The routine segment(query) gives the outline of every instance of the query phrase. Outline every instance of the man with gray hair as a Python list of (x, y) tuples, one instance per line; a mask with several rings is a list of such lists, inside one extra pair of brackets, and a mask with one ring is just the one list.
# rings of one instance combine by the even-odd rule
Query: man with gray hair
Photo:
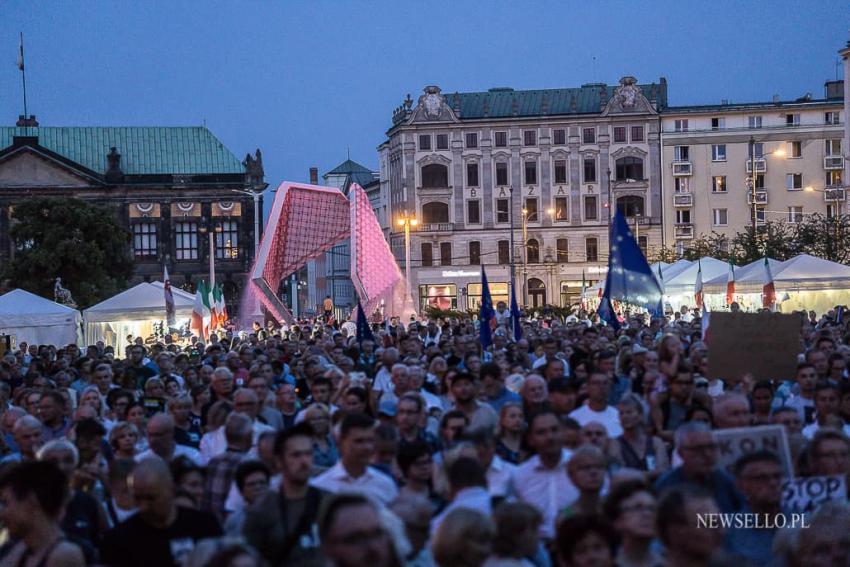
[(175, 426), (173, 418), (169, 414), (160, 413), (154, 415), (148, 422), (146, 428), (149, 445), (149, 449), (136, 455), (135, 460), (139, 462), (156, 455), (169, 463), (177, 457), (185, 456), (195, 463), (200, 463), (200, 455), (198, 451), (185, 445), (178, 445), (175, 440)]
[[(251, 421), (253, 429), (253, 440), (250, 451), (252, 457), (256, 457), (256, 446), (259, 436), (266, 431), (274, 431), (271, 427), (256, 420), (259, 413), (259, 401), (255, 392), (248, 388), (241, 388), (232, 395), (234, 413), (244, 414)], [(200, 443), (200, 464), (205, 464), (215, 457), (224, 453), (227, 448), (227, 440), (225, 434), (224, 425), (215, 430), (204, 435)]]
[(725, 429), (747, 427), (751, 425), (752, 415), (749, 402), (745, 396), (739, 393), (729, 392), (716, 397), (713, 404), (714, 423), (718, 429)]
[(718, 467), (718, 444), (713, 433), (706, 423), (690, 421), (680, 426), (675, 433), (675, 447), (682, 459), (682, 464), (667, 472), (656, 481), (655, 488), (659, 494), (667, 489), (685, 484), (692, 484), (700, 487), (711, 493), (722, 512), (731, 513), (740, 510), (745, 502), (743, 496), (739, 493), (731, 476)]
[(43, 443), (43, 428), (41, 423), (34, 417), (30, 415), (24, 415), (15, 422), (12, 430), (13, 438), (19, 450), (4, 457), (1, 462), (7, 462), (30, 461), (36, 460), (36, 453)]

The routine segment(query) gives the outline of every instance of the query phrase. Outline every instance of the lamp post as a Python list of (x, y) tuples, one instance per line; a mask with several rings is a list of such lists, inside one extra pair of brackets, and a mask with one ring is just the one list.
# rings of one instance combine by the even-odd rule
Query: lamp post
[(214, 289), (215, 283), (215, 233), (222, 232), (222, 227), (216, 223), (211, 230), (206, 225), (205, 219), (202, 219), (198, 232), (203, 235), (209, 235), (209, 271), (210, 289)]
[(510, 254), (509, 258), (510, 266), (510, 286), (511, 292), (515, 294), (515, 250), (514, 235), (515, 237), (514, 218), (514, 212), (513, 187), (511, 184), (509, 191), (509, 200), (510, 236), (510, 248), (509, 252)]
[(418, 221), (415, 217), (409, 216), (408, 212), (406, 209), (403, 216), (396, 221), (398, 225), (404, 228), (405, 248), (405, 267), (406, 289), (407, 296), (412, 300), (412, 294), (410, 270), (410, 228), (418, 225)]
[(612, 180), (610, 167), (606, 169), (607, 183), (607, 207), (608, 211), (607, 224), (609, 259), (611, 255), (611, 248), (612, 244), (610, 239), (611, 227), (613, 219), (614, 210), (612, 204)]
[(258, 192), (238, 189), (232, 189), (233, 192), (251, 196), (253, 200), (254, 210), (254, 258), (256, 259), (259, 248), (259, 244), (260, 222), (261, 222), (260, 215), (259, 202), (262, 195), (262, 191)]
[[(757, 210), (757, 187), (756, 154), (755, 149), (756, 141), (752, 135), (749, 139), (748, 143), (750, 174), (747, 178), (748, 187), (751, 197), (751, 221), (754, 239), (758, 240), (757, 225)], [(765, 153), (763, 152), (759, 159), (762, 159), (768, 155), (775, 155), (778, 157), (785, 157), (785, 150), (779, 149)]]
[(524, 307), (528, 305), (527, 288), (527, 274), (528, 252), (528, 240), (527, 231), (528, 211), (525, 207), (520, 210), (522, 214), (521, 221), (522, 219), (523, 259), (522, 291), (523, 305)]

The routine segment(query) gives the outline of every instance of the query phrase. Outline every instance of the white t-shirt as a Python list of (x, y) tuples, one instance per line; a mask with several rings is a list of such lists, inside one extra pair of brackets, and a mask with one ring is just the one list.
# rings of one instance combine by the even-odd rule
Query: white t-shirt
[(584, 405), (570, 413), (569, 417), (576, 420), (582, 427), (591, 422), (597, 422), (605, 426), (608, 433), (608, 437), (612, 439), (620, 436), (623, 432), (620, 422), (618, 410), (612, 406), (608, 405), (603, 411), (598, 411), (592, 410), (586, 401)]

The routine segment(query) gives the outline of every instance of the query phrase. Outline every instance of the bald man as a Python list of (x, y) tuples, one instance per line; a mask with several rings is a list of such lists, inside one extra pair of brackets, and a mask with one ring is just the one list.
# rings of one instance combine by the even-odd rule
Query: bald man
[(199, 540), (222, 535), (221, 528), (213, 516), (205, 512), (177, 506), (175, 502), (175, 486), (167, 462), (157, 457), (150, 457), (138, 463), (130, 479), (130, 486), (139, 512), (105, 534), (101, 549), (101, 563), (115, 567), (144, 567), (152, 565), (171, 567), (176, 567), (181, 564)]
[(149, 419), (146, 428), (149, 445), (149, 449), (135, 456), (136, 461), (140, 462), (153, 456), (157, 456), (169, 463), (177, 457), (184, 456), (196, 463), (200, 463), (201, 457), (199, 452), (191, 447), (177, 444), (174, 437), (175, 427), (172, 415), (159, 413)]
[[(261, 434), (266, 431), (275, 431), (271, 427), (256, 420), (260, 410), (260, 404), (255, 392), (248, 388), (241, 388), (233, 394), (234, 413), (243, 414), (251, 420), (253, 433), (251, 447), (248, 455), (253, 458), (257, 458), (257, 442)], [(200, 464), (205, 466), (212, 458), (224, 454), (228, 446), (225, 434), (225, 426), (223, 425), (217, 429), (204, 435), (201, 440), (200, 447)]]

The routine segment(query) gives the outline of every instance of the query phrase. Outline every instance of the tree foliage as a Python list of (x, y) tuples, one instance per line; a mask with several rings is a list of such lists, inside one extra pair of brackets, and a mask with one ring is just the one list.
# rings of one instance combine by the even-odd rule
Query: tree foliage
[(12, 287), (18, 287), (52, 299), (56, 276), (62, 278), (63, 286), (70, 290), (79, 307), (85, 308), (126, 289), (127, 282), (133, 271), (133, 260), (129, 249), (130, 233), (117, 223), (115, 212), (111, 209), (90, 204), (78, 199), (44, 197), (25, 201), (14, 208), (10, 234), (17, 247), (15, 258), (3, 268), (2, 278), (10, 280)]
[(815, 214), (808, 217), (803, 223), (799, 223), (795, 232), (795, 239), (800, 249), (811, 255), (835, 262), (845, 264), (850, 263), (850, 215), (841, 215), (830, 218), (820, 214)]

